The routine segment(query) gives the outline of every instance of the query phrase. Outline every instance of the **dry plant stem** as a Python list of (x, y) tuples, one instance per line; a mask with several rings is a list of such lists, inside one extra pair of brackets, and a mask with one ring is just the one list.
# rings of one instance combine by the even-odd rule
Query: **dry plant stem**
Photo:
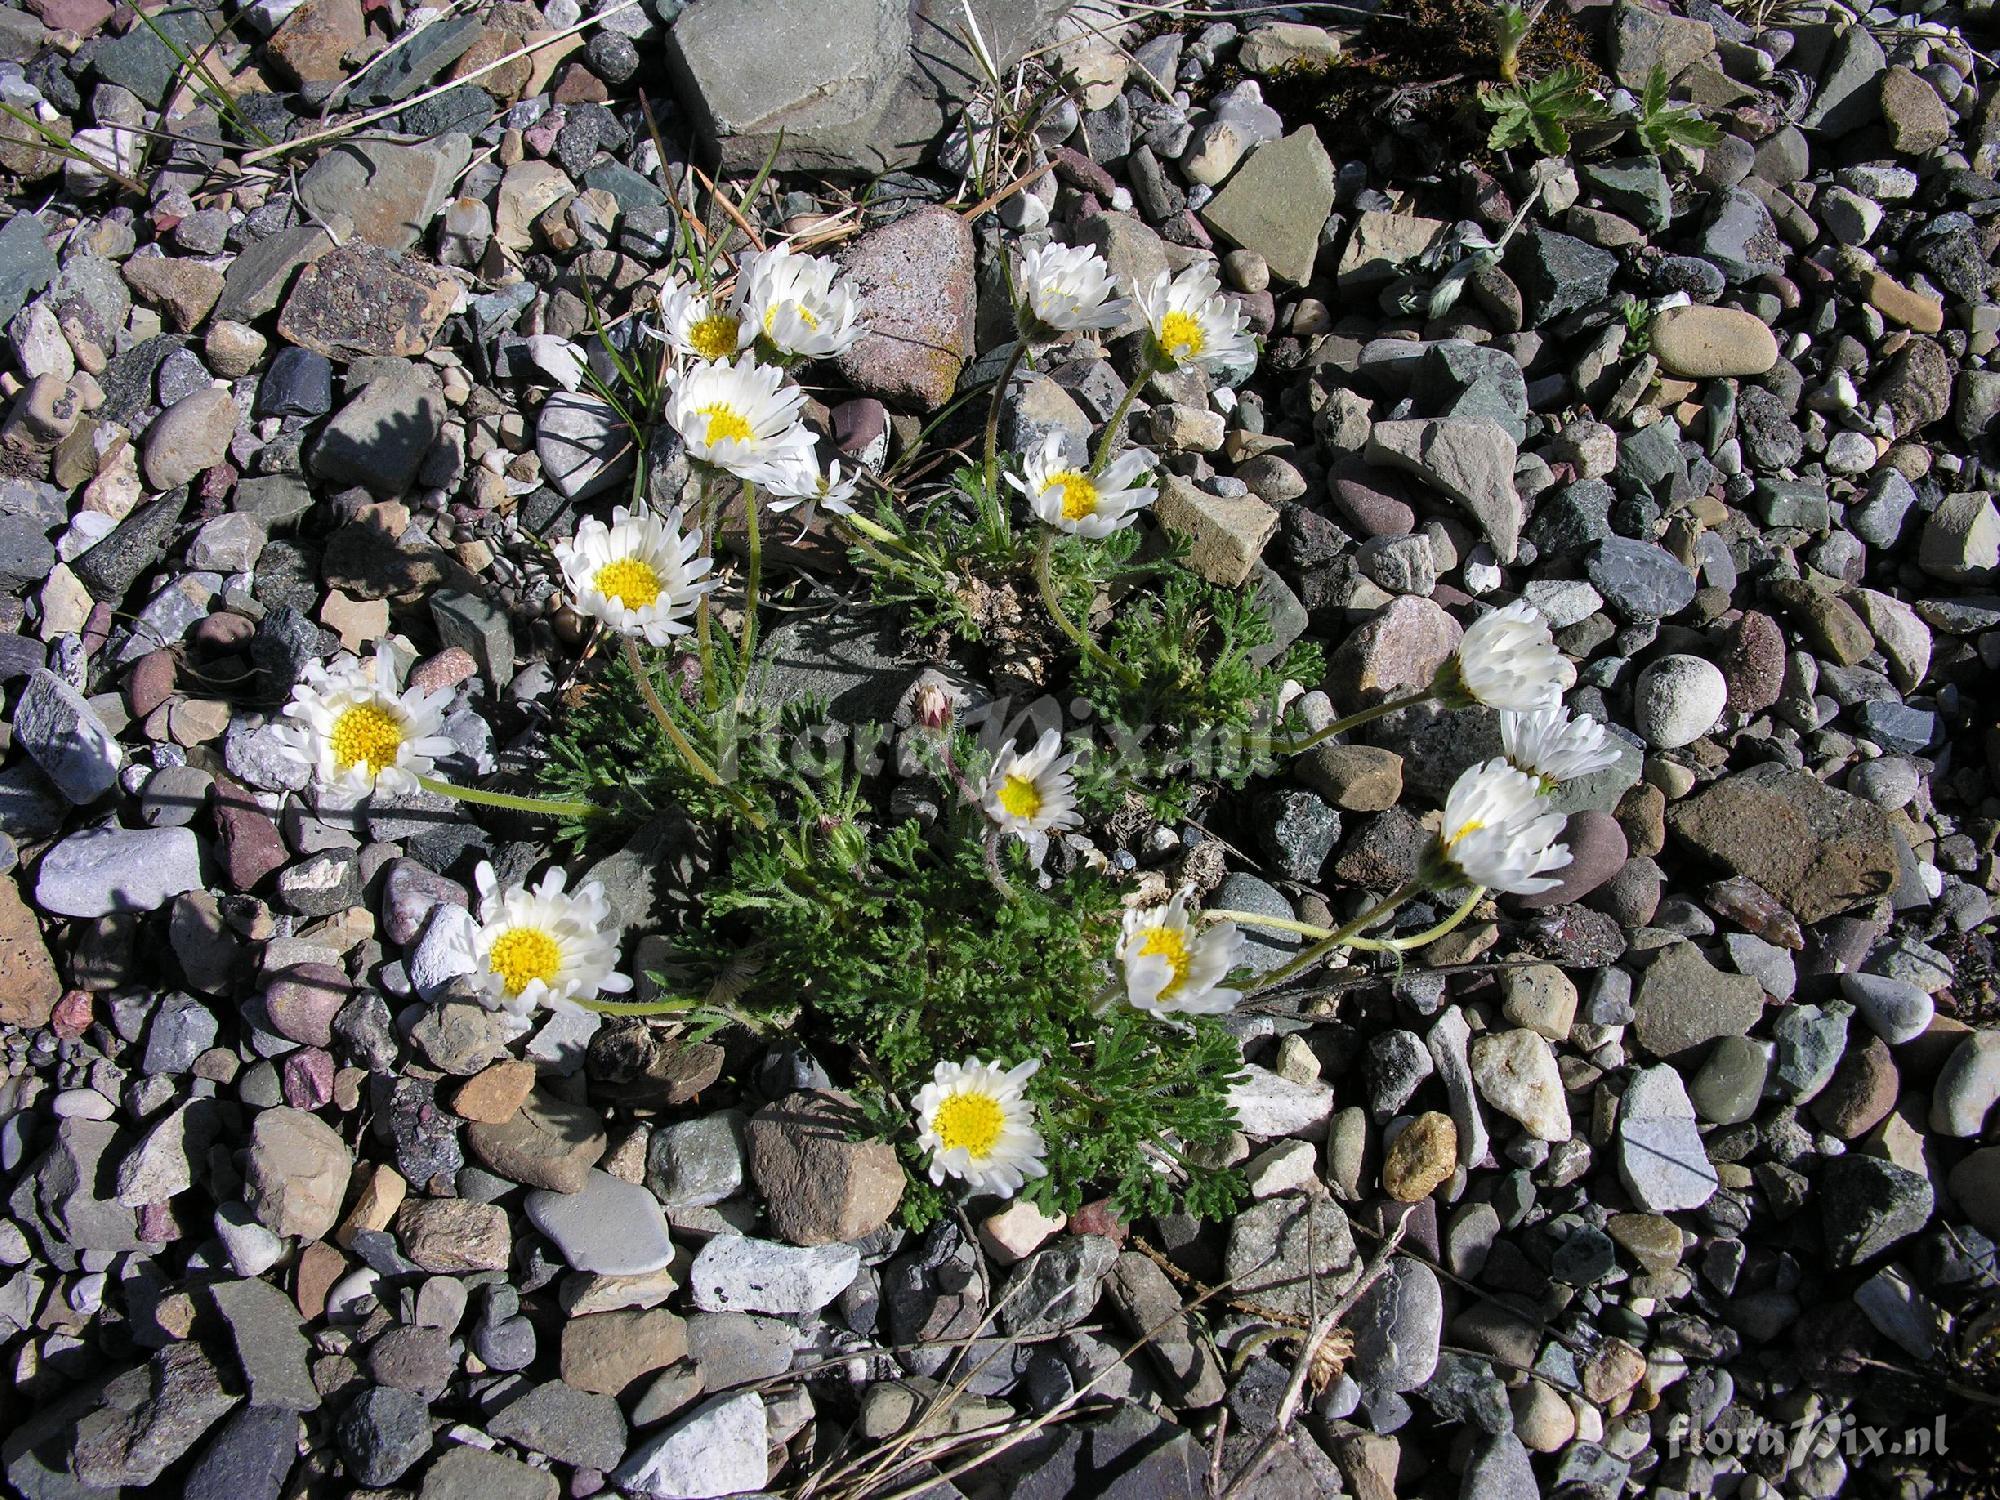
[(246, 153), (239, 164), (246, 169), (263, 161), (327, 141), (341, 139), (460, 87), (600, 24), (612, 16), (636, 7), (640, 0), (619, 0), (605, 9), (471, 71), (423, 91), (410, 98), (370, 112), (353, 121), (292, 140), (278, 142)]
[(496, 792), (461, 786), (426, 775), (418, 775), (414, 778), (424, 790), (463, 802), (534, 814), (563, 818), (580, 818), (594, 815), (601, 810), (587, 802), (553, 800)]
[(1053, 163), (1049, 162), (1031, 169), (1009, 183), (998, 191), (963, 211), (961, 217), (970, 224), (1037, 180), (1052, 168)]
[(1348, 946), (1362, 950), (1403, 952), (1427, 945), (1446, 935), (1466, 919), (1487, 891), (1484, 886), (1475, 886), (1457, 908), (1443, 921), (1424, 931), (1407, 937), (1374, 939), (1357, 936), (1349, 939)]
[(1273, 1427), (1250, 1458), (1222, 1490), (1216, 1500), (1229, 1500), (1260, 1471), (1263, 1465), (1284, 1437), (1296, 1416), (1306, 1382), (1318, 1350), (1340, 1321), (1381, 1276), (1404, 1236), (1410, 1210), (1407, 1206), (1356, 1283), (1316, 1322), (1302, 1345), (1277, 1410)]
[(687, 738), (659, 698), (649, 673), (639, 655), (635, 641), (630, 637), (622, 637), (621, 642), (627, 662), (636, 679), (649, 710), (690, 769), (702, 780), (723, 793), (754, 828), (761, 832), (767, 825), (763, 818), (740, 792), (727, 784)]
[(762, 567), (762, 543), (755, 485), (746, 479), (743, 486), (747, 542), (744, 609), (745, 616), (740, 646), (737, 694), (739, 707), (747, 689), (757, 634), (757, 613)]
[(1102, 471), (1109, 459), (1111, 451), (1141, 387), (1156, 372), (1157, 366), (1149, 355), (1142, 362), (1140, 368), (1129, 385), (1101, 435), (1089, 472), (1093, 478)]
[(1003, 401), (1026, 350), (1027, 340), (1023, 335), (1017, 340), (990, 394), (985, 427), (984, 476), (986, 492), (990, 498), (997, 500), (999, 483), (998, 428)]
[(1369, 908), (1271, 974), (1247, 993), (1245, 998), (1274, 989), (1318, 964), (1339, 947), (1345, 945), (1369, 926), (1384, 918), (1425, 888), (1420, 881), (1409, 881), (1381, 902)]
[(1337, 720), (1303, 739), (1276, 747), (1278, 753), (1295, 754), (1313, 747), (1338, 734), (1344, 733), (1388, 714), (1426, 702), (1435, 696), (1435, 688), (1431, 687), (1402, 697), (1388, 700), (1372, 708), (1360, 711)]

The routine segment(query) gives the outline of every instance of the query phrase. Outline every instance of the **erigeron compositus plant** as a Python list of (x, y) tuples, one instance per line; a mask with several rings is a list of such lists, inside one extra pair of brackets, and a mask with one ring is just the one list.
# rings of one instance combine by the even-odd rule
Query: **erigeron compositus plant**
[(1587, 715), (1572, 717), (1567, 709), (1557, 704), (1525, 712), (1506, 710), (1501, 713), (1501, 736), (1506, 759), (1515, 768), (1536, 778), (1545, 794), (1552, 792), (1564, 781), (1587, 776), (1616, 764), (1620, 755), (1603, 723)]
[(739, 310), (775, 363), (783, 365), (799, 359), (828, 359), (848, 350), (863, 334), (858, 296), (834, 261), (779, 245), (746, 257), (739, 269), (737, 299)]
[(1010, 1197), (1018, 1193), (1026, 1180), (1046, 1175), (1043, 1138), (1034, 1125), (1035, 1112), (1023, 1089), (1042, 1064), (1033, 1057), (1005, 1070), (973, 1056), (962, 1063), (940, 1062), (914, 1100), (919, 1148), (928, 1153), (931, 1182), (942, 1185), (949, 1177), (963, 1180), (972, 1191)]
[(1045, 731), (1031, 748), (1023, 753), (1012, 745), (1005, 746), (994, 761), (981, 789), (982, 805), (998, 832), (1019, 838), (1027, 847), (1031, 864), (1039, 867), (1047, 856), (1049, 833), (1081, 826), (1082, 819), (1076, 808), (1073, 769), (1075, 754), (1063, 754), (1060, 732), (1052, 728)]
[(430, 774), (437, 759), (456, 753), (457, 745), (439, 731), (450, 689), (397, 691), (394, 662), (387, 650), (378, 650), (370, 666), (348, 657), (330, 666), (310, 662), (283, 713), (290, 722), (278, 725), (274, 733), (283, 756), (329, 790), (359, 797), (378, 792), (403, 796), (421, 790), (463, 801), (565, 818), (587, 817), (597, 810), (591, 803), (525, 797), (460, 786)]
[(1218, 1014), (1234, 1009), (1242, 994), (1224, 983), (1239, 962), (1243, 941), (1235, 922), (1223, 919), (1204, 929), (1190, 922), (1187, 894), (1179, 892), (1165, 905), (1126, 912), (1117, 954), (1124, 969), (1125, 1000), (1136, 1009), (1159, 1014)]
[(599, 996), (624, 994), (632, 989), (632, 980), (617, 970), (618, 951), (611, 932), (612, 914), (600, 883), (592, 882), (573, 892), (565, 891), (566, 877), (561, 869), (551, 869), (537, 886), (517, 886), (501, 890), (491, 865), (482, 862), (474, 876), (481, 898), (478, 926), (468, 934), (462, 955), (487, 1005), (525, 1021), (539, 1008), (600, 1008)]
[(1518, 601), (1477, 618), (1427, 687), (1339, 719), (1284, 747), (1293, 754), (1389, 714), (1435, 699), (1445, 708), (1486, 707), (1526, 714), (1555, 706), (1576, 680), (1575, 667), (1555, 645), (1547, 621), (1526, 601)]

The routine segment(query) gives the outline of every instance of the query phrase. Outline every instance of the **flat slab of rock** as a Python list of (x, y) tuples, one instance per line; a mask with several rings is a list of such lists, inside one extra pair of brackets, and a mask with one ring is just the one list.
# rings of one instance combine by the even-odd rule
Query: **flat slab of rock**
[(1809, 772), (1765, 763), (1729, 776), (1669, 810), (1668, 823), (1674, 834), (1711, 859), (1765, 887), (1804, 924), (1814, 924), (1895, 889), (1901, 864), (1888, 815), (1869, 802), (1825, 785)]
[(1525, 515), (1523, 503), (1513, 481), (1518, 446), (1500, 422), (1485, 418), (1456, 417), (1433, 419), (1406, 419), (1378, 422), (1371, 428), (1366, 454), (1369, 460), (1411, 473), (1465, 509), (1478, 523), (1502, 563), (1514, 560)]
[(1256, 148), (1201, 212), (1202, 219), (1224, 239), (1264, 257), (1274, 278), (1298, 286), (1310, 280), (1319, 247), (1320, 233), (1334, 205), (1335, 187), (1332, 162), (1311, 125)]
[(626, 1182), (591, 1168), (581, 1189), (572, 1193), (539, 1191), (529, 1194), (523, 1206), (531, 1223), (558, 1246), (573, 1269), (607, 1275), (636, 1275), (659, 1270), (671, 1262), (673, 1250), (664, 1213), (659, 1201), (641, 1185)]
[(615, 1483), (633, 1495), (691, 1500), (763, 1490), (769, 1480), (766, 1413), (763, 1398), (753, 1391), (740, 1394), (714, 1397), (639, 1446), (612, 1476)]
[(302, 268), (279, 315), (277, 332), (292, 343), (341, 361), (372, 356), (414, 356), (426, 353), (460, 297), (458, 284), (437, 268), (356, 240), (331, 251)]
[(181, 827), (132, 830), (109, 825), (73, 834), (61, 841), (44, 857), (37, 874), (36, 903), (46, 912), (63, 916), (96, 918), (114, 913), (158, 910), (177, 895), (202, 887), (200, 847), (193, 830)]
[(96, 712), (70, 684), (43, 667), (32, 671), (13, 715), (14, 738), (69, 801), (80, 805), (92, 802), (112, 788), (125, 761), (124, 752)]
[(531, 1187), (568, 1195), (578, 1194), (586, 1187), (593, 1165), (603, 1155), (607, 1142), (603, 1119), (596, 1111), (536, 1091), (504, 1124), (473, 1122), (466, 1128), (466, 1140), (473, 1154), (499, 1175)]
[(1663, 1213), (1699, 1208), (1720, 1188), (1719, 1176), (1710, 1162), (1696, 1124), (1695, 1112), (1678, 1073), (1670, 1066), (1658, 1065), (1635, 1072), (1624, 1096), (1619, 1117), (1619, 1173), (1635, 1202), (1648, 1212)]
[(840, 375), (859, 390), (894, 405), (932, 412), (952, 396), (963, 364), (974, 355), (974, 246), (970, 230), (957, 213), (938, 208), (921, 210), (861, 236), (840, 258), (859, 295), (861, 323), (868, 331), (835, 361)]
[(815, 1312), (851, 1285), (860, 1267), (860, 1250), (847, 1244), (802, 1248), (741, 1236), (717, 1236), (697, 1256), (689, 1274), (694, 1306), (709, 1312), (753, 1312), (786, 1315)]

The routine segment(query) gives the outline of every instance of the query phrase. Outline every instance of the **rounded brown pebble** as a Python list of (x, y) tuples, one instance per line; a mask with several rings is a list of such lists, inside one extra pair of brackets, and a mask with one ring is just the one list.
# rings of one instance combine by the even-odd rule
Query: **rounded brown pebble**
[(1724, 634), (1716, 663), (1723, 675), (1730, 710), (1751, 715), (1773, 706), (1782, 691), (1785, 668), (1785, 635), (1773, 618), (1758, 611), (1746, 611)]
[(1390, 1197), (1402, 1203), (1420, 1202), (1451, 1177), (1457, 1166), (1458, 1139), (1455, 1124), (1449, 1115), (1433, 1111), (1419, 1115), (1396, 1138), (1388, 1150), (1382, 1174), (1383, 1187)]
[(1849, 1048), (1825, 1089), (1812, 1101), (1811, 1112), (1816, 1122), (1843, 1140), (1854, 1140), (1875, 1127), (1895, 1108), (1900, 1091), (1900, 1075), (1887, 1045), (1878, 1037), (1870, 1036), (1865, 1046)]

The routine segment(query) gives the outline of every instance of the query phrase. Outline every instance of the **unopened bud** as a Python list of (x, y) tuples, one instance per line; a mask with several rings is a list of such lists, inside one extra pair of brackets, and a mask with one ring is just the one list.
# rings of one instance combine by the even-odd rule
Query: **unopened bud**
[(943, 686), (935, 681), (926, 681), (917, 688), (913, 705), (914, 720), (919, 727), (933, 731), (943, 731), (951, 726), (953, 715), (953, 704), (950, 696)]

